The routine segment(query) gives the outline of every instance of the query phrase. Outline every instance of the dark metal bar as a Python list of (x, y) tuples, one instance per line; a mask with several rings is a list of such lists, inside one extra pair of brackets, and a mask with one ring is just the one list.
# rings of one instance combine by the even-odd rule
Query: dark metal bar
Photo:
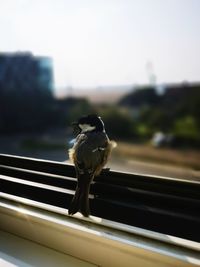
[[(200, 183), (198, 182), (178, 180), (179, 179), (171, 179), (167, 178), (144, 175), (125, 173), (123, 173), (112, 171), (103, 171), (101, 175), (95, 179), (98, 181), (99, 179), (102, 183), (120, 185), (124, 186), (124, 185), (135, 188), (140, 188), (150, 190), (156, 192), (160, 192), (178, 195), (182, 196), (186, 195), (186, 196), (190, 195), (191, 198), (200, 198)], [(0, 165), (10, 166), (13, 167), (30, 170), (46, 173), (58, 175), (66, 177), (75, 177), (75, 172), (73, 166), (68, 164), (50, 161), (27, 158), (15, 156), (7, 155), (0, 154)]]
[[(180, 181), (171, 179), (109, 171), (110, 172), (103, 172), (101, 176), (96, 179), (91, 187), (91, 193), (95, 197), (90, 200), (92, 215), (155, 231), (173, 235), (184, 238), (200, 242), (200, 238), (197, 234), (200, 226), (200, 216), (199, 212), (200, 208), (200, 184), (197, 182)], [(73, 192), (76, 186), (75, 172), (73, 166), (61, 163), (38, 160), (6, 155), (0, 155), (0, 190), (4, 193), (29, 199), (63, 208), (67, 208), (72, 198)]]

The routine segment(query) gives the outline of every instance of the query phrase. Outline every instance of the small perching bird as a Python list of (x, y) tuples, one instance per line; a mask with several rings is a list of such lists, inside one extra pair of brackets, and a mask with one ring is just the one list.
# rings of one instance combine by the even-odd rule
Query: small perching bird
[(69, 156), (71, 160), (75, 165), (77, 180), (77, 185), (75, 193), (68, 210), (69, 215), (73, 215), (77, 212), (81, 212), (83, 216), (87, 217), (90, 215), (89, 200), (89, 195), (90, 185), (92, 181), (95, 176), (99, 175), (102, 169), (106, 164), (110, 155), (112, 148), (116, 146), (116, 142), (110, 141), (105, 131), (104, 124), (101, 118), (96, 115), (89, 115), (79, 119), (78, 122), (72, 124), (78, 126), (80, 132), (76, 138), (73, 147), (69, 151)]

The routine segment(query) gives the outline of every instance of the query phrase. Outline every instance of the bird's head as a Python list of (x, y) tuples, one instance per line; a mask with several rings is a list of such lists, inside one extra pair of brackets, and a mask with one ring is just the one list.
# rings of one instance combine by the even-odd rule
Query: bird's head
[(104, 129), (104, 124), (102, 120), (99, 116), (95, 115), (90, 115), (82, 117), (78, 120), (79, 121), (72, 124), (78, 126), (80, 130), (82, 133), (95, 131), (98, 132), (102, 132), (106, 129)]

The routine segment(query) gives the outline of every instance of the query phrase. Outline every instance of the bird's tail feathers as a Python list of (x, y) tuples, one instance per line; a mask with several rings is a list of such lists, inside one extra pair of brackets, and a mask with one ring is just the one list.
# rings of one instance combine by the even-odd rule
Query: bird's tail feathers
[(71, 202), (68, 210), (68, 214), (71, 215), (72, 215), (79, 211), (80, 194), (80, 188), (77, 187), (76, 190), (75, 194)]
[(88, 217), (90, 213), (89, 202), (89, 191), (91, 179), (89, 174), (88, 173), (86, 174), (81, 174), (78, 179), (78, 183), (76, 189), (75, 194), (71, 202), (68, 210), (68, 214), (71, 215), (75, 214), (76, 212), (80, 212), (84, 215), (82, 216)]

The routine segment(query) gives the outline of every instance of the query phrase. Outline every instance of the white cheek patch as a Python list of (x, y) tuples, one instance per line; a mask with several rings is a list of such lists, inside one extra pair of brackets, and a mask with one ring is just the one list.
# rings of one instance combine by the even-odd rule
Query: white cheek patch
[(88, 124), (79, 124), (80, 129), (81, 127), (82, 132), (87, 132), (92, 131), (97, 127), (93, 126), (92, 126)]

